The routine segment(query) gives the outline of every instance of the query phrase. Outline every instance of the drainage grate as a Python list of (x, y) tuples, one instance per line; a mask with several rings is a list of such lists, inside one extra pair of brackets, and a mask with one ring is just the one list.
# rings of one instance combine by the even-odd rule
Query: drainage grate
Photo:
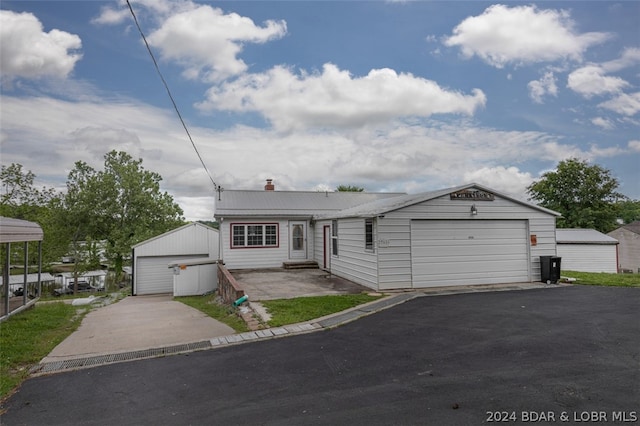
[(80, 368), (91, 367), (114, 363), (157, 357), (200, 350), (208, 349), (212, 347), (210, 341), (206, 341), (177, 345), (161, 348), (148, 349), (115, 354), (111, 354), (82, 358), (38, 364), (30, 370), (30, 374), (40, 374), (56, 372)]

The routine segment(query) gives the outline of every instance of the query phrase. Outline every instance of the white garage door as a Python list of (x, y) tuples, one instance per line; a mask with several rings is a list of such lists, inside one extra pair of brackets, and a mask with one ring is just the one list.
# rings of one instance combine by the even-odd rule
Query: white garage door
[(529, 259), (526, 221), (518, 220), (422, 220), (412, 221), (411, 230), (412, 279), (414, 288), (460, 285), (470, 285), (521, 282), (529, 282)]
[(136, 274), (136, 285), (135, 294), (138, 295), (168, 293), (173, 293), (173, 270), (168, 268), (168, 264), (172, 261), (183, 259), (193, 259), (201, 257), (208, 257), (205, 255), (189, 255), (185, 256), (172, 256), (140, 257), (137, 258), (135, 274)]

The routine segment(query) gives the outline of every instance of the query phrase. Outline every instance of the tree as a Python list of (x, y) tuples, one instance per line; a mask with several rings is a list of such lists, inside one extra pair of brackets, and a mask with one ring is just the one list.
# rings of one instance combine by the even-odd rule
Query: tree
[(597, 165), (590, 165), (585, 161), (573, 158), (559, 163), (555, 171), (545, 173), (538, 181), (534, 181), (527, 189), (530, 199), (537, 202), (542, 206), (561, 213), (562, 217), (558, 219), (557, 226), (561, 228), (593, 228), (603, 232), (609, 232), (617, 227), (616, 221), (618, 214), (617, 201), (627, 199), (624, 195), (616, 191), (618, 187), (618, 181), (612, 176), (610, 171)]
[(105, 155), (104, 171), (96, 171), (82, 162), (77, 162), (69, 176), (66, 206), (69, 212), (69, 217), (78, 231), (78, 236), (90, 237), (94, 240), (107, 240), (106, 250), (118, 277), (122, 271), (123, 261), (130, 253), (131, 247), (137, 243), (183, 224), (182, 210), (169, 194), (160, 190), (161, 175), (143, 168), (141, 159), (135, 160), (128, 153), (112, 151)]
[[(43, 250), (43, 262), (53, 261), (66, 243), (60, 241), (57, 237), (56, 227), (51, 214), (51, 207), (59, 201), (60, 194), (52, 188), (43, 187), (39, 189), (35, 187), (34, 183), (36, 176), (32, 171), (24, 171), (22, 165), (13, 162), (10, 166), (2, 166), (0, 173), (0, 216), (9, 217), (31, 221), (39, 224), (43, 230), (45, 237), (42, 244)], [(37, 250), (30, 249), (30, 264), (35, 264), (38, 255)], [(20, 246), (15, 250), (20, 251)]]
[(350, 185), (339, 185), (336, 189), (336, 191), (341, 192), (363, 192), (364, 188), (356, 186)]
[(624, 200), (617, 203), (619, 213), (618, 217), (622, 220), (624, 224), (628, 224), (640, 220), (640, 200)]

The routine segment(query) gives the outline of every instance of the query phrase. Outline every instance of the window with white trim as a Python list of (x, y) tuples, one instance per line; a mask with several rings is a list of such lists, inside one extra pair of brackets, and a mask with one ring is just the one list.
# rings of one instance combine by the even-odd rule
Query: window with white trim
[(365, 237), (365, 250), (369, 251), (373, 251), (374, 249), (374, 233), (373, 220), (372, 218), (369, 218), (365, 219), (365, 227), (364, 231)]
[(338, 256), (338, 221), (336, 220), (332, 220), (331, 233), (332, 251), (332, 255), (334, 256)]
[(255, 224), (231, 224), (231, 231), (232, 235), (231, 242), (231, 248), (248, 248), (271, 247), (278, 247), (278, 224)]

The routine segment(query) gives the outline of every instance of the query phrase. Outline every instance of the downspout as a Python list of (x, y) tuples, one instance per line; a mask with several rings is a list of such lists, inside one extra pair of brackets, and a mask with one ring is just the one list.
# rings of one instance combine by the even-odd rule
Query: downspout
[(136, 248), (132, 249), (132, 263), (131, 268), (132, 272), (131, 276), (132, 288), (132, 295), (136, 297), (135, 286), (136, 278), (135, 269), (136, 260), (135, 257), (135, 249)]

